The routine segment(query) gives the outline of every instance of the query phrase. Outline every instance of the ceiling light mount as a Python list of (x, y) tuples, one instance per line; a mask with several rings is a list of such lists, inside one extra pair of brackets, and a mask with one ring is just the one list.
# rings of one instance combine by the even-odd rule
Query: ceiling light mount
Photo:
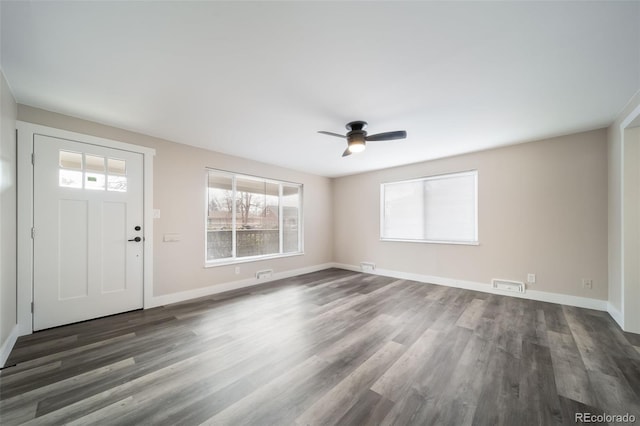
[[(352, 121), (354, 122), (347, 123), (345, 127), (351, 132), (354, 131), (363, 131), (367, 127), (368, 123), (364, 121)], [(366, 136), (366, 132), (364, 132), (365, 134)]]

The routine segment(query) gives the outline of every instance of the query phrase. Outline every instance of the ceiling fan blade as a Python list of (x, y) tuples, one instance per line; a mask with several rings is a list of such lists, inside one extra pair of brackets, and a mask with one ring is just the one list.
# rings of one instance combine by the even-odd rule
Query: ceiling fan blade
[(393, 132), (388, 132), (371, 135), (365, 138), (366, 141), (382, 141), (402, 139), (406, 138), (407, 134), (406, 131), (391, 131)]
[(339, 134), (331, 132), (323, 131), (318, 131), (318, 133), (328, 135), (342, 138), (346, 138), (346, 136), (344, 135)]
[(343, 157), (345, 157), (351, 155), (352, 153), (349, 149), (348, 147), (344, 152), (342, 156)]

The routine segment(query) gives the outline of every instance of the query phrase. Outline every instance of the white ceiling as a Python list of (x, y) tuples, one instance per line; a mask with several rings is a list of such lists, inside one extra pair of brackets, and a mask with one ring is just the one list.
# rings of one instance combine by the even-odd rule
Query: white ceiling
[[(99, 2), (13, 2), (1, 0), (1, 66), (18, 102), (191, 145), (326, 176), (338, 176), (608, 126), (640, 86), (640, 2)], [(404, 129), (409, 133), (407, 140), (369, 143), (366, 152), (342, 159), (345, 141), (315, 133), (319, 130), (345, 133), (344, 124), (355, 119), (369, 121), (369, 134)]]

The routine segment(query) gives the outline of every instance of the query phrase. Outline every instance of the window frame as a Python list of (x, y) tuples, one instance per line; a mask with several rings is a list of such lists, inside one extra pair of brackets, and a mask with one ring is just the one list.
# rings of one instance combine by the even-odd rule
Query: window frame
[[(444, 173), (411, 179), (395, 181), (384, 182), (380, 184), (380, 217), (379, 240), (385, 242), (407, 242), (416, 243), (437, 244), (460, 245), (476, 246), (480, 245), (479, 240), (479, 229), (478, 225), (479, 221), (478, 196), (478, 170), (474, 169), (458, 172)], [(458, 176), (474, 176), (474, 209), (475, 213), (474, 224), (475, 235), (473, 240), (439, 240), (421, 239), (393, 238), (384, 236), (385, 222), (385, 189), (386, 185), (390, 185), (402, 183), (421, 182), (444, 179)], [(426, 223), (426, 216), (422, 218)]]
[[(304, 184), (290, 181), (268, 178), (261, 176), (239, 173), (221, 169), (205, 167), (205, 195), (204, 199), (205, 203), (204, 214), (204, 259), (205, 257), (204, 267), (206, 268), (237, 264), (304, 255), (304, 200), (303, 196), (304, 192)], [(250, 256), (237, 257), (236, 224), (236, 203), (232, 203), (232, 235), (231, 239), (232, 243), (232, 256), (226, 258), (207, 260), (208, 240), (208, 220), (209, 198), (209, 173), (211, 172), (228, 175), (232, 181), (232, 195), (235, 200), (236, 194), (236, 183), (237, 179), (261, 180), (267, 183), (276, 184), (279, 186), (278, 221), (279, 243), (279, 252), (270, 254)], [(284, 253), (284, 239), (283, 214), (284, 206), (281, 201), (283, 192), (283, 185), (297, 186), (299, 190), (298, 237), (298, 251), (292, 252)]]

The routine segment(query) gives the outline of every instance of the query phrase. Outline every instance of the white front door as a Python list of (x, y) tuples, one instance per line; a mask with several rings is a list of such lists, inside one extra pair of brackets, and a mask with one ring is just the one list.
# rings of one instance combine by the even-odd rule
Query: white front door
[(141, 308), (143, 304), (143, 158), (142, 154), (41, 135), (34, 135), (34, 222), (33, 329), (38, 330)]

